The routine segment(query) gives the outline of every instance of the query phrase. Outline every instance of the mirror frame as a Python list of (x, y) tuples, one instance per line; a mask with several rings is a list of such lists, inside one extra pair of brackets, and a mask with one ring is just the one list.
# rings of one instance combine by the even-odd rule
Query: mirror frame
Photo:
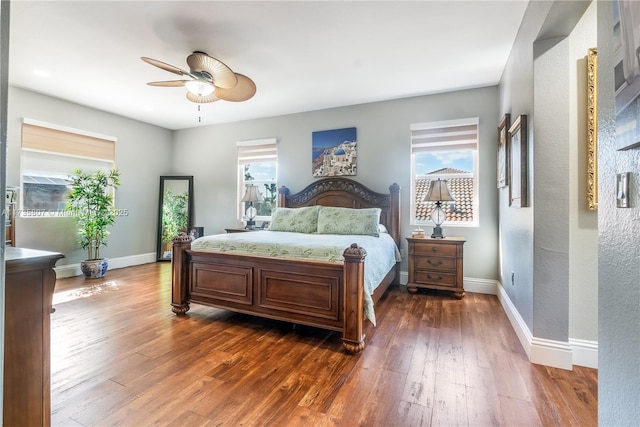
[(163, 227), (162, 216), (162, 211), (164, 203), (165, 181), (185, 181), (188, 185), (188, 194), (187, 219), (187, 233), (193, 228), (193, 202), (194, 198), (193, 189), (193, 176), (160, 176), (159, 198), (158, 213), (157, 244), (157, 261), (171, 261), (171, 257), (163, 257), (162, 242), (162, 231)]

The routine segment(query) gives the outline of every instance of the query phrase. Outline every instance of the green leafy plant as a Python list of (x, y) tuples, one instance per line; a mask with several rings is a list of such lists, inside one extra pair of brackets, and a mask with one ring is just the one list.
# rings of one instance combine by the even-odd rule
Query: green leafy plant
[(116, 210), (113, 204), (113, 190), (120, 185), (120, 173), (117, 169), (113, 169), (106, 173), (102, 171), (91, 173), (86, 173), (77, 168), (71, 178), (71, 189), (67, 196), (67, 204), (66, 211), (70, 213), (78, 227), (78, 242), (82, 248), (88, 251), (88, 261), (100, 259), (99, 250), (101, 246), (106, 246), (106, 238), (110, 234), (107, 228), (115, 223)]
[(167, 189), (163, 197), (162, 220), (162, 240), (163, 244), (170, 243), (175, 236), (181, 231), (187, 231), (188, 223), (188, 192), (181, 194), (175, 194), (170, 191), (172, 190)]

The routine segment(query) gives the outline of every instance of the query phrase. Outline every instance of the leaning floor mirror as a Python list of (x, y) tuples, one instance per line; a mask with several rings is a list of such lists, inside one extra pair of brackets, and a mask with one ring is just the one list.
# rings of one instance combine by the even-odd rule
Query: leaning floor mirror
[(172, 239), (181, 232), (189, 232), (192, 226), (193, 206), (193, 176), (160, 176), (158, 231), (157, 242), (157, 257), (158, 261), (170, 261), (172, 257)]

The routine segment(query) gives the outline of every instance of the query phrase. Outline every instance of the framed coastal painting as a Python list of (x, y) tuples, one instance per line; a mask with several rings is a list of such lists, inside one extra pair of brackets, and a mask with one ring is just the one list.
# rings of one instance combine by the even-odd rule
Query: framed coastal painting
[(357, 171), (357, 150), (356, 127), (312, 132), (312, 177), (345, 176), (355, 176)]
[(498, 125), (498, 141), (497, 164), (497, 188), (502, 188), (508, 185), (509, 164), (508, 139), (509, 134), (508, 133), (510, 125), (510, 114), (505, 114)]
[(510, 180), (509, 185), (510, 202), (509, 205), (514, 208), (527, 207), (528, 205), (527, 190), (528, 165), (527, 130), (527, 115), (520, 115), (515, 120), (509, 129)]

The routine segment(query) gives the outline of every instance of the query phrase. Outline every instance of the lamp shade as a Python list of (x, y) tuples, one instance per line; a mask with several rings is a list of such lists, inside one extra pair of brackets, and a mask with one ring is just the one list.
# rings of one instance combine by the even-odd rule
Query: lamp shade
[(455, 201), (449, 191), (446, 180), (442, 180), (439, 178), (436, 180), (432, 180), (427, 194), (423, 200), (426, 201)]
[(240, 202), (261, 202), (263, 201), (262, 196), (257, 185), (252, 184), (247, 186), (243, 197)]

